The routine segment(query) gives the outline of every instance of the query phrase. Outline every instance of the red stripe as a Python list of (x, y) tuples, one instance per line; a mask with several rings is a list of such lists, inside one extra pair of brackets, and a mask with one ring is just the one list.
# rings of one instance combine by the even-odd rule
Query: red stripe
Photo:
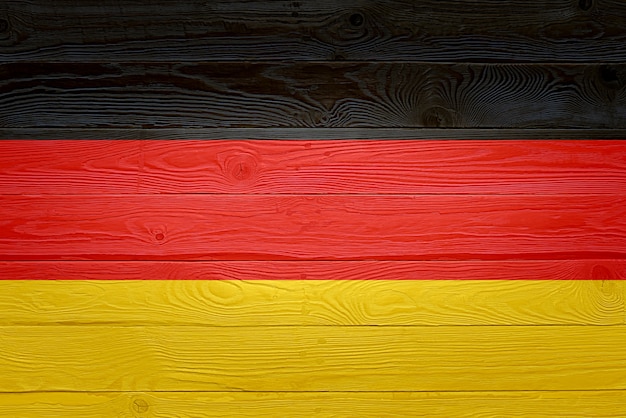
[(62, 279), (85, 278), (243, 278), (328, 278), (397, 279), (558, 278), (578, 279), (623, 278), (626, 240), (626, 141), (108, 141), (0, 141), (0, 260), (0, 278)]
[(626, 197), (600, 195), (524, 196), (520, 195), (500, 196), (369, 196), (168, 195), (72, 196), (5, 196), (0, 199), (0, 258), (7, 260), (89, 259), (94, 260), (284, 260), (295, 259), (342, 260), (464, 260), (619, 258), (626, 256)]
[(0, 262), (0, 278), (8, 280), (246, 280), (423, 280), (611, 280), (626, 280), (626, 260), (543, 260), (539, 261), (486, 261), (438, 262), (374, 261), (352, 262), (297, 261), (255, 261), (175, 262), (93, 262), (89, 261), (73, 262)]
[(410, 194), (564, 194), (579, 193), (612, 194), (626, 190), (626, 141), (585, 140), (581, 141), (468, 140), (462, 141), (349, 141), (335, 140), (313, 141), (99, 141), (80, 140), (64, 141), (22, 141), (0, 141), (0, 194), (106, 194), (161, 193), (228, 193), (315, 194), (319, 193)]

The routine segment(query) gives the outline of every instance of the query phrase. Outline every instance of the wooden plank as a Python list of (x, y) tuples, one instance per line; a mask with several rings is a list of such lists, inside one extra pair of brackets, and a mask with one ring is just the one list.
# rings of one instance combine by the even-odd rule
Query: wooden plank
[(128, 128), (121, 129), (109, 128), (8, 128), (0, 126), (0, 140), (23, 139), (54, 140), (77, 139), (109, 140), (116, 139), (137, 140), (155, 140), (159, 139), (178, 140), (223, 140), (227, 139), (238, 140), (277, 140), (281, 139), (296, 140), (317, 140), (324, 139), (333, 140), (342, 139), (409, 140), (424, 139), (433, 140), (496, 139), (500, 140), (519, 139), (602, 139), (621, 140), (626, 139), (626, 129), (590, 129), (586, 128), (572, 129), (482, 129), (392, 128), (267, 128)]
[(517, 65), (323, 62), (319, 63), (221, 63), (77, 63), (70, 66), (65, 63), (8, 63), (0, 66), (0, 124), (6, 128), (43, 127), (84, 128), (190, 128), (301, 127), (358, 128), (393, 127), (468, 128), (613, 128), (626, 126), (626, 64), (603, 65)]
[[(129, 280), (123, 265), (102, 263), (103, 273), (96, 274), (93, 267), (78, 271), (75, 276), (107, 277), (103, 280), (3, 280), (0, 284), (0, 325), (57, 325), (89, 324), (138, 326), (149, 325), (270, 326), (277, 325), (422, 325), (427, 326), (450, 325), (611, 325), (624, 324), (624, 284), (618, 280), (549, 280), (543, 277), (538, 280), (517, 280), (515, 274), (528, 275), (540, 269), (552, 274), (575, 273), (579, 271), (565, 271), (568, 263), (544, 263), (549, 266), (509, 272), (501, 263), (500, 280), (465, 280), (463, 273), (493, 272), (495, 268), (475, 269), (450, 266), (460, 280), (401, 280), (403, 275), (413, 274), (406, 265), (386, 266), (382, 263), (368, 263), (364, 266), (327, 268), (331, 280), (280, 280), (285, 269), (277, 268), (276, 280), (188, 280), (201, 268), (169, 269), (169, 273), (191, 270), (182, 280)], [(2, 277), (34, 278), (50, 269), (37, 263), (30, 268), (33, 276), (17, 276), (12, 269), (0, 266)], [(246, 276), (246, 270), (218, 263), (224, 270), (223, 275)], [(57, 263), (59, 276), (65, 274), (64, 263)], [(361, 280), (373, 274), (380, 274), (379, 280)], [(166, 273), (159, 278), (169, 278), (167, 267), (158, 271)], [(373, 268), (385, 268), (381, 274)], [(65, 277), (72, 277), (71, 270)]]
[(70, 326), (0, 327), (0, 392), (54, 391), (448, 391), (471, 390), (475, 391), (540, 390), (624, 390), (626, 386), (626, 326), (617, 325), (606, 327), (574, 326), (557, 326), (393, 327), (214, 327), (176, 326), (154, 327)]
[(161, 193), (334, 194), (339, 193), (382, 194), (515, 194), (622, 193), (626, 188), (626, 141), (497, 141), (345, 141), (141, 141), (16, 141), (0, 141), (0, 194), (90, 194)]
[(77, 281), (140, 280), (158, 280), (249, 281), (299, 281), (352, 280), (399, 281), (432, 280), (442, 281), (467, 280), (497, 281), (503, 279), (514, 281), (552, 280), (559, 281), (603, 281), (626, 280), (626, 259), (576, 259), (572, 260), (530, 260), (484, 261), (471, 260), (457, 261), (239, 261), (207, 261), (203, 262), (139, 261), (35, 261), (0, 261), (1, 280), (30, 281), (55, 280)]
[(2, 13), (3, 48), (0, 60), (10, 62), (19, 60), (64, 62), (132, 60), (137, 61), (171, 60), (177, 61), (242, 60), (348, 60), (497, 61), (607, 61), (618, 62), (626, 60), (624, 25), (626, 18), (626, 8), (621, 0), (570, 1), (566, 0), (545, 0), (529, 2), (518, 0), (493, 1), (487, 0), (474, 1), (471, 8), (465, 2), (451, 0), (393, 1), (379, 2), (372, 0), (301, 0), (296, 2), (254, 1), (204, 1), (170, 2), (162, 0), (149, 2), (104, 3), (93, 0), (9, 0), (3, 2)]
[(204, 417), (312, 417), (351, 416), (378, 418), (405, 416), (456, 417), (495, 416), (576, 417), (623, 417), (626, 395), (624, 391), (593, 391), (559, 392), (548, 391), (544, 392), (411, 392), (392, 393), (386, 392), (297, 393), (291, 392), (200, 392), (74, 393), (52, 392), (12, 394), (0, 394), (0, 417), (15, 418), (56, 418), (60, 416), (71, 418), (100, 418), (104, 416), (127, 417), (177, 417), (181, 418)]
[(84, 196), (0, 196), (0, 258), (7, 260), (259, 260), (466, 260), (626, 258), (626, 197), (601, 195), (564, 195), (546, 196), (524, 195), (449, 196), (445, 195), (406, 196), (348, 195), (313, 196), (233, 195), (152, 195)]

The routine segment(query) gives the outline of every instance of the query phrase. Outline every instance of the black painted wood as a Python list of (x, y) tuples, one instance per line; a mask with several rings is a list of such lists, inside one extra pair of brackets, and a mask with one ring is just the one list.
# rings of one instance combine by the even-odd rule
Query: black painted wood
[(121, 63), (114, 64), (78, 63), (72, 65), (43, 63), (16, 63), (0, 65), (0, 125), (5, 128), (43, 127), (70, 128), (337, 128), (581, 128), (606, 129), (626, 126), (626, 65), (520, 65), (381, 63)]
[(108, 2), (89, 0), (7, 0), (0, 3), (0, 138), (25, 138), (34, 135), (44, 138), (265, 138), (496, 138), (619, 138), (626, 129), (626, 3), (621, 0), (395, 0), (327, 0), (275, 1), (266, 0), (166, 1), (119, 0)]
[(240, 60), (307, 60), (489, 62), (621, 62), (626, 60), (626, 3), (622, 0), (295, 0), (211, 0), (169, 1), (117, 0), (111, 1), (83, 0), (4, 0), (0, 5), (0, 62), (31, 61), (85, 62), (132, 61), (171, 61), (190, 62)]

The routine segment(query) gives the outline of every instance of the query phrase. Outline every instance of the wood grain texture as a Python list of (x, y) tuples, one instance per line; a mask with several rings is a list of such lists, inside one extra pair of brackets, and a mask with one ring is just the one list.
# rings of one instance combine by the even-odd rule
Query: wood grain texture
[(479, 128), (463, 129), (428, 128), (223, 128), (92, 128), (7, 128), (0, 125), (0, 140), (30, 139), (51, 140), (83, 139), (88, 140), (116, 140), (120, 139), (131, 140), (157, 140), (161, 139), (174, 140), (275, 140), (283, 139), (292, 140), (331, 140), (344, 139), (355, 140), (359, 139), (392, 140), (464, 140), (471, 139), (488, 140), (495, 139), (503, 141), (513, 139), (542, 139), (561, 139), (565, 140), (578, 139), (598, 139), (621, 140), (626, 139), (626, 130), (616, 128), (610, 129), (591, 129), (587, 128), (573, 129), (483, 129)]
[(475, 391), (540, 390), (624, 390), (626, 386), (626, 326), (617, 325), (608, 327), (566, 326), (536, 327), (532, 326), (420, 327), (210, 327), (178, 326), (150, 327), (78, 326), (0, 327), (0, 391), (20, 392), (39, 391), (382, 391), (462, 391), (471, 388)]
[(626, 126), (626, 65), (519, 65), (321, 62), (311, 63), (77, 63), (70, 66), (65, 63), (7, 63), (0, 66), (0, 125), (6, 128), (44, 127), (71, 128), (222, 128), (269, 127), (387, 128), (400, 127), (461, 128), (613, 128)]
[(56, 418), (60, 416), (71, 418), (99, 418), (103, 417), (140, 418), (259, 417), (340, 417), (355, 416), (367, 418), (422, 416), (447, 418), (452, 417), (485, 417), (496, 416), (519, 417), (567, 417), (578, 418), (599, 417), (624, 417), (625, 391), (584, 391), (566, 392), (550, 391), (546, 392), (422, 392), (410, 393), (368, 392), (335, 393), (321, 392), (310, 393), (278, 392), (243, 393), (233, 392), (202, 392), (68, 393), (56, 392), (9, 394), (0, 394), (0, 417), (13, 418)]
[(537, 280), (582, 281), (588, 280), (601, 281), (626, 280), (626, 261), (622, 259), (576, 259), (572, 260), (524, 260), (490, 261), (465, 260), (461, 261), (321, 261), (194, 261), (190, 262), (180, 261), (113, 261), (38, 261), (32, 262), (0, 261), (0, 280), (35, 281), (45, 280), (92, 281), (123, 280), (178, 280), (292, 281), (296, 280), (319, 281), (329, 280), (392, 281), (435, 280), (441, 281), (466, 280), (482, 280), (533, 281)]
[(230, 0), (173, 2), (162, 1), (101, 3), (94, 0), (38, 0), (20, 1), (4, 1), (0, 17), (3, 21), (0, 60), (10, 62), (19, 60), (72, 62), (126, 60), (153, 61), (163, 60), (184, 61), (233, 60), (367, 60), (474, 61), (624, 61), (626, 56), (624, 27), (626, 8), (620, 0), (569, 1), (565, 0), (545, 0), (526, 2), (519, 0), (466, 2), (450, 0), (394, 1), (378, 2), (373, 0), (235, 1)]
[[(142, 141), (0, 142), (0, 417), (27, 417), (372, 416), (626, 416), (626, 210), (625, 141), (517, 141), (513, 139), (626, 139), (626, 4), (620, 0), (477, 0), (435, 0), (167, 1), (9, 0), (0, 3), (0, 139), (137, 139)], [(191, 140), (261, 139), (274, 141), (196, 141)], [(184, 139), (176, 142), (152, 142), (145, 139)], [(509, 141), (450, 141), (477, 138)]]
[[(163, 280), (133, 281), (125, 280), (124, 270), (120, 268), (116, 280), (63, 280), (59, 281), (5, 280), (0, 283), (1, 326), (26, 325), (120, 325), (138, 327), (146, 325), (208, 325), (212, 326), (345, 325), (417, 325), (430, 326), (453, 325), (624, 325), (624, 284), (617, 280), (510, 280), (509, 272), (503, 269), (504, 278), (499, 280), (344, 280)], [(370, 264), (364, 276), (371, 275), (381, 265)], [(116, 266), (104, 265), (103, 270), (110, 273), (116, 271)], [(353, 268), (351, 273), (356, 273), (366, 268)]]
[(621, 196), (589, 195), (528, 196), (524, 195), (460, 196), (433, 195), (417, 196), (371, 195), (355, 196), (183, 195), (67, 196), (0, 196), (0, 257), (5, 260), (339, 260), (464, 260), (624, 258), (626, 245), (626, 198)]
[(0, 141), (0, 194), (102, 194), (165, 193), (328, 194), (338, 193), (379, 194), (417, 194), (421, 193), (472, 194), (542, 194), (599, 193), (616, 194), (626, 190), (626, 141), (515, 141), (426, 141), (284, 141), (148, 141), (23, 141)]

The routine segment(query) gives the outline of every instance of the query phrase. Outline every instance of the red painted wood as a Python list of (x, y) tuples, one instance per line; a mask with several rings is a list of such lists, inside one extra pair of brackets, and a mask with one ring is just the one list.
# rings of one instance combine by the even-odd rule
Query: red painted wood
[(349, 261), (341, 262), (319, 261), (220, 261), (198, 262), (168, 262), (148, 261), (96, 262), (84, 261), (22, 262), (16, 261), (0, 262), (0, 280), (233, 280), (444, 280), (626, 280), (626, 260), (607, 260), (585, 259), (580, 260), (450, 261)]
[(278, 260), (301, 259), (332, 260), (463, 260), (622, 258), (626, 257), (626, 196), (586, 195), (535, 196), (531, 195), (485, 196), (367, 196), (167, 195), (120, 196), (0, 196), (0, 260)]
[(614, 194), (626, 191), (626, 141), (559, 141), (490, 140), (418, 141), (347, 141), (341, 140), (295, 141), (99, 141), (82, 140), (61, 141), (0, 141), (0, 194), (123, 194), (146, 193), (226, 193), (315, 194), (338, 193), (387, 194), (566, 194), (575, 193)]

